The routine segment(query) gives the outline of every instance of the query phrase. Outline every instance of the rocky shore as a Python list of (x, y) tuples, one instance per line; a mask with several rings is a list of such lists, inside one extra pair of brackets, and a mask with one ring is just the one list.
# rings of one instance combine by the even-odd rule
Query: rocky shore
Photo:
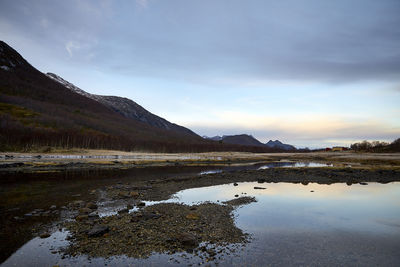
[[(30, 186), (28, 202), (22, 202), (17, 208), (4, 200), (12, 198), (22, 201), (20, 188), (3, 200), (5, 215), (3, 224), (4, 235), (16, 240), (12, 229), (17, 226), (21, 229), (32, 230), (32, 234), (41, 238), (49, 238), (54, 230), (65, 228), (69, 231), (70, 246), (61, 252), (66, 257), (78, 255), (87, 255), (91, 257), (109, 257), (119, 255), (125, 255), (136, 258), (147, 258), (153, 253), (177, 254), (187, 252), (194, 257), (199, 257), (201, 262), (216, 261), (232, 250), (239, 249), (249, 241), (249, 237), (235, 226), (233, 218), (234, 211), (238, 206), (248, 204), (257, 200), (249, 196), (232, 195), (230, 201), (215, 203), (202, 203), (192, 206), (176, 203), (156, 203), (159, 201), (168, 200), (177, 192), (187, 189), (226, 184), (237, 185), (242, 182), (258, 182), (257, 190), (268, 190), (268, 183), (277, 183), (281, 182), (306, 184), (311, 183), (328, 184), (339, 183), (367, 185), (372, 182), (385, 183), (400, 181), (400, 169), (396, 168), (325, 167), (317, 168), (295, 168), (291, 167), (256, 170), (229, 171), (204, 175), (196, 174), (173, 174), (161, 171), (155, 175), (140, 172), (133, 175), (129, 174), (113, 177), (113, 173), (107, 173), (101, 180), (98, 173), (89, 173), (92, 179), (82, 177), (77, 180), (64, 181), (60, 178), (63, 184), (48, 191), (42, 191), (44, 182), (38, 183), (34, 193)], [(30, 233), (20, 237), (21, 244), (30, 238)], [(37, 202), (47, 200), (40, 205), (32, 201), (34, 195)], [(48, 172), (46, 180), (52, 180)], [(47, 227), (53, 221), (54, 228)], [(57, 197), (50, 201), (47, 196)], [(156, 202), (148, 206), (148, 201)], [(5, 193), (13, 191), (9, 189)]]
[(167, 199), (177, 192), (185, 189), (240, 182), (250, 182), (257, 181), (260, 183), (275, 183), (279, 182), (300, 183), (304, 184), (313, 183), (325, 184), (342, 183), (352, 184), (373, 182), (386, 183), (400, 181), (400, 169), (387, 170), (383, 169), (366, 169), (342, 168), (324, 167), (322, 168), (274, 168), (262, 170), (250, 170), (230, 172), (217, 173), (205, 175), (199, 175), (180, 177), (163, 178), (152, 180), (137, 181), (123, 184), (119, 184), (105, 188), (107, 192), (113, 199), (124, 198), (137, 198), (154, 201)]
[[(125, 255), (136, 258), (145, 258), (154, 253), (162, 253), (173, 254), (186, 251), (207, 261), (214, 260), (230, 249), (232, 244), (244, 245), (249, 240), (247, 235), (235, 226), (232, 213), (237, 206), (245, 205), (257, 200), (252, 197), (237, 197), (222, 203), (203, 203), (191, 206), (177, 203), (161, 203), (148, 206), (143, 201), (149, 200), (153, 201), (169, 199), (173, 194), (184, 189), (230, 183), (253, 181), (260, 183), (285, 182), (306, 184), (311, 183), (329, 184), (336, 183), (345, 183), (349, 186), (356, 183), (366, 185), (370, 182), (387, 183), (400, 180), (400, 170), (372, 170), (344, 168), (276, 168), (256, 171), (243, 171), (177, 178), (164, 178), (153, 180), (136, 181), (128, 183), (119, 183), (101, 188), (97, 190), (100, 202), (108, 202), (117, 203), (120, 207), (115, 215), (99, 217), (97, 204), (77, 200), (68, 206), (77, 212), (74, 220), (63, 225), (70, 233), (71, 245), (63, 252), (67, 255), (74, 256), (82, 254), (92, 257), (108, 257), (118, 255)], [(266, 188), (259, 186), (260, 191)]]
[[(229, 204), (223, 205), (208, 203), (190, 206), (176, 203), (162, 203), (142, 208), (129, 214), (129, 207), (112, 216), (104, 217), (89, 216), (75, 221), (66, 223), (65, 227), (71, 232), (71, 244), (64, 253), (73, 256), (84, 254), (93, 257), (108, 257), (116, 255), (125, 255), (136, 258), (145, 258), (156, 252), (161, 253), (174, 254), (180, 252), (188, 252), (207, 261), (215, 260), (216, 257), (231, 249), (230, 244), (245, 244), (248, 240), (248, 236), (235, 226), (232, 215), (234, 206)], [(241, 204), (248, 203), (244, 199)]]

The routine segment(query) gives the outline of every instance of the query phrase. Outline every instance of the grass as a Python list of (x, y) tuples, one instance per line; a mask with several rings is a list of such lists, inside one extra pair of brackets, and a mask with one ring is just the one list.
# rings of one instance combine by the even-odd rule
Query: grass
[(10, 104), (2, 103), (0, 103), (0, 114), (8, 114), (13, 117), (19, 119), (31, 118), (40, 115), (40, 114), (28, 109), (14, 105)]

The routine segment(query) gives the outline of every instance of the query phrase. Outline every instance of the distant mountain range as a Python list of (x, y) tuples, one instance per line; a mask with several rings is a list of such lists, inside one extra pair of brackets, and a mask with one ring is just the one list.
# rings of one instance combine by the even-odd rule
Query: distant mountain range
[(285, 144), (279, 141), (280, 140), (274, 140), (276, 141), (269, 140), (265, 145), (272, 148), (277, 148), (285, 150), (296, 150), (296, 149), (293, 145), (287, 144)]
[(205, 136), (202, 137), (209, 140), (218, 141), (224, 143), (241, 145), (250, 146), (265, 147), (289, 151), (290, 150), (297, 150), (294, 146), (280, 142), (279, 140), (272, 141), (272, 140), (269, 141), (265, 144), (261, 142), (252, 136), (250, 135), (244, 134), (240, 134), (242, 135), (229, 135), (209, 137)]

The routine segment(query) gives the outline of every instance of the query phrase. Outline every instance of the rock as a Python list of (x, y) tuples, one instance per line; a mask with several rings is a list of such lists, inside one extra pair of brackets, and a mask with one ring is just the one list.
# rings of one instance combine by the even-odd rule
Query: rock
[(130, 196), (130, 194), (128, 192), (124, 191), (119, 191), (118, 193), (118, 197), (125, 198), (129, 198)]
[(198, 242), (197, 237), (190, 233), (180, 233), (182, 234), (178, 234), (176, 238), (183, 246), (192, 247), (194, 247), (198, 245)]
[(95, 203), (91, 202), (89, 202), (86, 204), (86, 208), (93, 209), (91, 210), (96, 210), (98, 207)]
[(236, 206), (245, 205), (253, 202), (257, 202), (257, 201), (254, 197), (250, 197), (247, 196), (243, 197), (238, 198), (223, 202), (224, 204), (233, 205), (231, 206)]
[(52, 205), (51, 207), (50, 205), (50, 210), (54, 210), (58, 207), (56, 205)]
[(314, 192), (312, 189), (310, 192)]
[(43, 233), (40, 235), (40, 239), (41, 237), (42, 239), (50, 237), (50, 233)]
[(156, 214), (151, 212), (144, 212), (142, 213), (137, 213), (133, 214), (131, 218), (131, 222), (137, 222), (141, 220), (157, 219), (161, 217), (161, 215), (160, 214)]
[(127, 208), (125, 208), (120, 210), (119, 209), (118, 214), (127, 213), (129, 212), (129, 209)]
[(89, 208), (81, 208), (80, 210), (79, 208), (79, 213), (82, 214), (88, 214), (92, 212), (93, 211)]
[(88, 219), (88, 215), (78, 215), (75, 219), (77, 220), (75, 221), (80, 221), (87, 220)]
[(237, 194), (233, 196), (238, 197), (240, 196)]
[(16, 221), (24, 221), (24, 218), (16, 216), (12, 218)]
[(90, 237), (98, 237), (103, 235), (109, 232), (109, 227), (107, 226), (99, 225), (95, 225), (92, 229), (88, 231), (87, 235)]
[(365, 182), (361, 182), (358, 184), (363, 185), (367, 185), (369, 184)]
[(137, 198), (141, 195), (136, 191), (131, 191), (129, 194), (129, 196), (135, 198)]
[(144, 207), (146, 204), (144, 202), (140, 202), (136, 204), (138, 207)]
[(88, 218), (92, 219), (99, 218), (99, 216), (96, 212), (92, 212), (88, 214)]
[(83, 207), (85, 202), (81, 200), (77, 200), (73, 202), (72, 201), (72, 205), (75, 207)]
[(232, 185), (237, 186), (238, 186), (238, 183), (235, 183)]
[(12, 208), (7, 210), (8, 212), (12, 212), (20, 210), (20, 208), (16, 207), (18, 208)]
[(267, 188), (261, 187), (256, 187), (258, 186), (254, 187), (254, 189), (259, 189), (262, 190)]

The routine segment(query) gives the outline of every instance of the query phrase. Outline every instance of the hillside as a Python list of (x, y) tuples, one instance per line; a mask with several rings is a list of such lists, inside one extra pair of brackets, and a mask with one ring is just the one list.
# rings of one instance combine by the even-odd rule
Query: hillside
[(91, 94), (79, 88), (55, 74), (53, 73), (47, 73), (47, 76), (63, 85), (67, 88), (79, 94), (87, 97), (97, 101), (101, 103), (124, 116), (124, 117), (148, 124), (149, 125), (161, 129), (172, 131), (183, 134), (186, 134), (198, 137), (195, 133), (190, 130), (186, 128), (170, 122), (158, 116), (151, 113), (135, 102), (127, 98), (120, 97), (114, 96), (107, 96)]
[(165, 151), (180, 150), (203, 145), (207, 143), (189, 130), (180, 132), (161, 128), (125, 116), (110, 107), (86, 96), (77, 93), (50, 78), (33, 67), (20, 55), (4, 42), (0, 42), (0, 113), (1, 121), (0, 130), (1, 150), (12, 150), (29, 149), (40, 146), (51, 146), (99, 148), (109, 149)]
[(111, 149), (133, 151), (177, 152), (234, 151), (274, 152), (275, 149), (238, 145), (226, 143), (222, 144), (218, 142), (203, 139), (188, 129), (172, 123), (149, 112), (133, 101), (125, 98), (110, 96), (101, 96), (90, 94), (78, 88), (72, 84), (53, 74), (44, 74), (33, 67), (16, 51), (5, 43), (0, 40), (0, 151), (27, 151), (54, 147), (73, 148)]
[(293, 150), (297, 149), (292, 145), (288, 144), (285, 144), (279, 141), (280, 140), (274, 140), (276, 141), (269, 140), (265, 145), (271, 148), (277, 148), (285, 150)]
[(250, 146), (257, 146), (262, 147), (265, 145), (264, 144), (257, 140), (257, 139), (250, 135), (244, 134), (240, 134), (242, 135), (228, 135), (230, 136), (224, 135), (222, 138), (222, 142), (225, 143), (230, 144), (234, 144)]
[(229, 135), (209, 137), (205, 136), (202, 137), (209, 140), (218, 141), (221, 143), (230, 144), (249, 146), (258, 147), (269, 148), (275, 150), (283, 151), (287, 151), (296, 150), (296, 148), (292, 145), (283, 143), (278, 140), (273, 141), (271, 140), (265, 144), (264, 144), (255, 138), (251, 135), (243, 134), (239, 135)]

